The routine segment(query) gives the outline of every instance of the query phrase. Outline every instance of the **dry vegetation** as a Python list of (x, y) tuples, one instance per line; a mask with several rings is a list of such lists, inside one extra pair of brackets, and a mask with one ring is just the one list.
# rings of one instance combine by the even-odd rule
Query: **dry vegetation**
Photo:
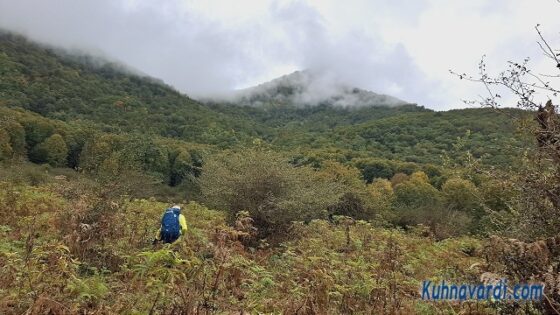
[(297, 223), (290, 228), (292, 239), (273, 247), (261, 240), (256, 248), (245, 245), (254, 243), (252, 220), (245, 215), (238, 216), (234, 225), (227, 225), (224, 213), (210, 210), (194, 202), (185, 206), (190, 228), (186, 238), (172, 246), (152, 247), (151, 242), (162, 210), (166, 204), (153, 200), (127, 199), (114, 192), (116, 187), (92, 189), (90, 181), (80, 178), (69, 180), (61, 175), (37, 186), (3, 181), (0, 196), (1, 217), (0, 268), (0, 312), (4, 314), (145, 313), (161, 313), (174, 314), (240, 312), (279, 312), (300, 314), (426, 312), (456, 309), (486, 309), (486, 305), (470, 305), (418, 303), (418, 289), (421, 279), (454, 279), (458, 281), (476, 281), (482, 259), (475, 255), (481, 248), (481, 241), (466, 237), (437, 242), (413, 233), (377, 228), (364, 221), (355, 221), (339, 217), (333, 222), (314, 220), (308, 223)]

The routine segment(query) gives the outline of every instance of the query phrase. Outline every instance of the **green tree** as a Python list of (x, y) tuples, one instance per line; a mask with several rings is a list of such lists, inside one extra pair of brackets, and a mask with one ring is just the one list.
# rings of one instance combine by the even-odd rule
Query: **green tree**
[(3, 125), (3, 128), (7, 133), (10, 139), (10, 145), (12, 149), (14, 157), (19, 158), (25, 158), (26, 156), (25, 130), (21, 124), (14, 120), (9, 120), (5, 121), (0, 121), (0, 129)]
[(503, 181), (487, 178), (480, 184), (479, 190), (485, 205), (490, 211), (497, 212), (512, 212), (512, 207), (515, 203), (515, 199), (519, 198), (518, 194), (519, 192), (514, 185), (515, 183), (510, 180), (501, 180)]
[(63, 135), (68, 147), (68, 167), (73, 168), (79, 167), (80, 155), (86, 142), (92, 138), (95, 133), (91, 127), (79, 125), (80, 126), (72, 126), (68, 128)]
[(291, 221), (307, 221), (320, 218), (327, 218), (327, 207), (337, 202), (343, 193), (343, 187), (338, 183), (323, 180), (317, 171), (307, 166), (293, 167), (289, 162), (287, 158), (277, 153), (258, 149), (246, 149), (239, 152), (226, 151), (222, 153), (213, 155), (207, 158), (200, 178), (201, 190), (208, 204), (218, 209), (225, 210), (229, 213), (232, 220), (239, 211), (248, 211), (259, 229), (260, 235), (265, 237), (278, 232), (285, 232)]
[(130, 138), (126, 139), (126, 142), (122, 149), (118, 150), (118, 154), (116, 157), (118, 158), (121, 169), (127, 169), (145, 172), (146, 173), (163, 179), (169, 173), (169, 159), (167, 149), (157, 143), (149, 137), (141, 135), (135, 135)]
[(8, 160), (12, 158), (13, 154), (13, 150), (10, 141), (10, 137), (8, 133), (4, 129), (0, 129), (0, 161), (4, 160)]
[(84, 170), (92, 172), (98, 171), (102, 164), (107, 159), (109, 159), (113, 152), (118, 150), (122, 141), (121, 137), (113, 135), (103, 134), (105, 135), (97, 135), (85, 143), (85, 144), (80, 155), (79, 166)]
[(427, 174), (422, 171), (418, 171), (411, 174), (410, 179), (411, 181), (415, 181), (425, 183), (429, 183), (429, 179), (427, 175)]
[(426, 174), (422, 172), (416, 172), (411, 175), (409, 180), (401, 183), (395, 186), (395, 203), (397, 207), (410, 207), (417, 208), (434, 206), (435, 207), (441, 205), (442, 200), (440, 192), (429, 183)]
[(371, 200), (372, 199), (367, 190), (365, 182), (361, 178), (360, 171), (354, 167), (344, 165), (338, 162), (326, 160), (322, 163), (323, 165), (318, 175), (325, 181), (340, 184), (345, 193), (341, 197), (335, 204), (329, 206), (329, 215), (342, 215), (351, 217), (356, 219), (367, 220), (371, 220), (375, 218), (375, 212)]
[(174, 153), (175, 155), (172, 159), (170, 172), (169, 179), (169, 184), (172, 186), (176, 186), (180, 184), (189, 176), (194, 176), (194, 169), (193, 162), (191, 158), (191, 154), (185, 150), (179, 150), (179, 152)]
[(457, 178), (451, 178), (444, 183), (441, 190), (445, 200), (445, 205), (448, 209), (456, 211), (462, 211), (474, 215), (480, 215), (481, 207), (479, 192), (476, 186), (468, 180)]
[(44, 141), (48, 137), (53, 134), (55, 128), (53, 124), (48, 121), (48, 120), (41, 117), (34, 117), (26, 117), (22, 122), (23, 126), (25, 130), (26, 143), (28, 148), (33, 148)]
[(33, 149), (32, 154), (32, 161), (39, 163), (47, 163), (53, 166), (60, 167), (65, 166), (67, 162), (66, 160), (68, 153), (68, 149), (66, 144), (63, 138), (60, 134), (54, 134), (49, 137), (43, 142), (39, 144)]
[[(474, 233), (482, 231), (485, 228), (480, 223), (485, 213), (483, 208), (482, 199), (476, 186), (471, 181), (459, 178), (451, 178), (444, 183), (442, 187), (442, 194), (444, 198), (444, 205), (448, 212), (458, 212), (468, 216), (464, 222), (470, 222), (469, 230)], [(464, 227), (468, 227), (466, 223)]]
[(390, 181), (386, 179), (375, 179), (368, 187), (373, 209), (378, 213), (385, 215), (387, 215), (390, 210), (392, 204), (394, 200), (394, 191)]
[(427, 225), (435, 237), (439, 239), (460, 235), (465, 233), (475, 225), (470, 214), (465, 211), (456, 211), (446, 206), (445, 201), (453, 202), (454, 207), (463, 206), (469, 206), (457, 192), (465, 193), (464, 189), (472, 188), (468, 183), (454, 181), (450, 182), (447, 191), (450, 199), (445, 199), (441, 192), (436, 189), (428, 182), (428, 178), (426, 174), (422, 172), (416, 172), (411, 175), (409, 180), (395, 186), (395, 201), (393, 205), (395, 209), (395, 223), (402, 226), (407, 226), (421, 224)]
[(361, 163), (358, 167), (362, 170), (362, 174), (364, 179), (367, 183), (371, 183), (375, 178), (386, 178), (386, 179), (390, 178), (394, 175), (394, 171), (392, 167), (388, 162), (380, 160), (374, 160), (367, 162)]

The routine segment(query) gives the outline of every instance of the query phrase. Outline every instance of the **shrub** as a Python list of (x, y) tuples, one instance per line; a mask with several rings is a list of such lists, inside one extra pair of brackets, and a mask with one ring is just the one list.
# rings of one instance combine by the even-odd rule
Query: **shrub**
[(209, 157), (206, 161), (200, 181), (203, 195), (207, 203), (215, 208), (228, 211), (231, 221), (237, 212), (245, 210), (249, 212), (259, 230), (261, 236), (267, 236), (274, 232), (285, 232), (291, 221), (307, 221), (318, 218), (326, 218), (328, 206), (335, 203), (343, 194), (342, 185), (336, 182), (330, 182), (323, 180), (318, 172), (307, 166), (294, 167), (289, 164), (288, 159), (277, 153), (256, 149), (247, 149), (240, 152), (226, 152)]
[(371, 205), (374, 211), (379, 214), (386, 216), (391, 209), (391, 205), (394, 200), (394, 191), (390, 182), (386, 179), (376, 179), (372, 184), (368, 186), (368, 191), (370, 195)]
[(365, 181), (361, 179), (360, 171), (356, 168), (351, 166), (347, 166), (337, 162), (331, 161), (324, 161), (323, 166), (319, 173), (322, 178), (327, 182), (339, 183), (344, 192), (340, 199), (336, 203), (329, 206), (329, 216), (338, 215), (348, 216), (356, 219), (367, 220), (371, 220), (375, 218), (375, 214), (374, 203), (366, 185)]
[(54, 134), (49, 137), (43, 142), (35, 147), (32, 152), (31, 160), (38, 163), (43, 163), (45, 162), (53, 166), (58, 167), (66, 165), (66, 160), (68, 153), (68, 148), (64, 140), (60, 134)]
[(408, 180), (410, 176), (404, 173), (397, 173), (392, 177), (390, 181), (392, 186), (394, 187), (401, 183), (402, 183)]
[(479, 200), (478, 191), (474, 184), (470, 181), (458, 178), (452, 178), (447, 180), (442, 187), (442, 191), (445, 201), (446, 206), (451, 209), (468, 212), (472, 212), (479, 207)]
[(379, 160), (381, 161), (372, 161), (364, 163), (360, 166), (364, 180), (370, 184), (375, 178), (391, 178), (394, 174), (393, 169), (389, 163)]
[(8, 133), (4, 130), (0, 128), (0, 161), (4, 160), (8, 160), (12, 158), (13, 154), (13, 150), (10, 141), (10, 137)]
[(428, 207), (432, 206), (435, 207), (441, 204), (442, 200), (440, 192), (428, 183), (427, 176), (422, 172), (417, 172), (412, 174), (409, 180), (398, 184), (395, 188), (395, 201), (397, 207), (410, 207), (415, 208)]

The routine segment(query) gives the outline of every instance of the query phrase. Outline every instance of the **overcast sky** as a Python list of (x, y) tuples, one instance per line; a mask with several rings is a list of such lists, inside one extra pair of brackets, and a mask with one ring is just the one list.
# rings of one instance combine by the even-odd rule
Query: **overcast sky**
[(0, 0), (0, 27), (22, 33), (34, 39), (56, 45), (108, 56), (151, 76), (159, 78), (183, 92), (196, 97), (254, 85), (300, 69), (327, 69), (349, 84), (390, 95), (434, 109), (466, 107), (460, 100), (474, 98), (481, 93), (480, 86), (453, 78), (447, 70), (476, 73), (478, 61), (484, 53), (491, 67), (497, 70), (504, 68), (506, 60), (520, 60), (530, 56), (535, 68), (544, 71), (552, 68), (539, 51), (534, 26), (540, 22), (543, 31), (553, 44), (560, 42), (560, 3), (554, 0), (402, 0), (294, 1), (220, 1), (76, 0)]

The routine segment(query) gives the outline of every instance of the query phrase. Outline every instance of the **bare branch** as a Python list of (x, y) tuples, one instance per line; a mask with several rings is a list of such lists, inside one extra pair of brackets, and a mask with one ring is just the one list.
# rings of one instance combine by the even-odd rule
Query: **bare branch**
[(544, 43), (547, 48), (548, 51), (546, 51), (542, 46), (540, 42), (539, 45), (543, 50), (545, 53), (546, 54), (551, 54), (552, 58), (556, 63), (556, 67), (560, 68), (560, 62), (557, 57), (554, 51), (547, 42), (539, 29), (539, 25), (538, 23), (535, 27), (535, 29), (537, 32), (542, 42), (543, 43)]

